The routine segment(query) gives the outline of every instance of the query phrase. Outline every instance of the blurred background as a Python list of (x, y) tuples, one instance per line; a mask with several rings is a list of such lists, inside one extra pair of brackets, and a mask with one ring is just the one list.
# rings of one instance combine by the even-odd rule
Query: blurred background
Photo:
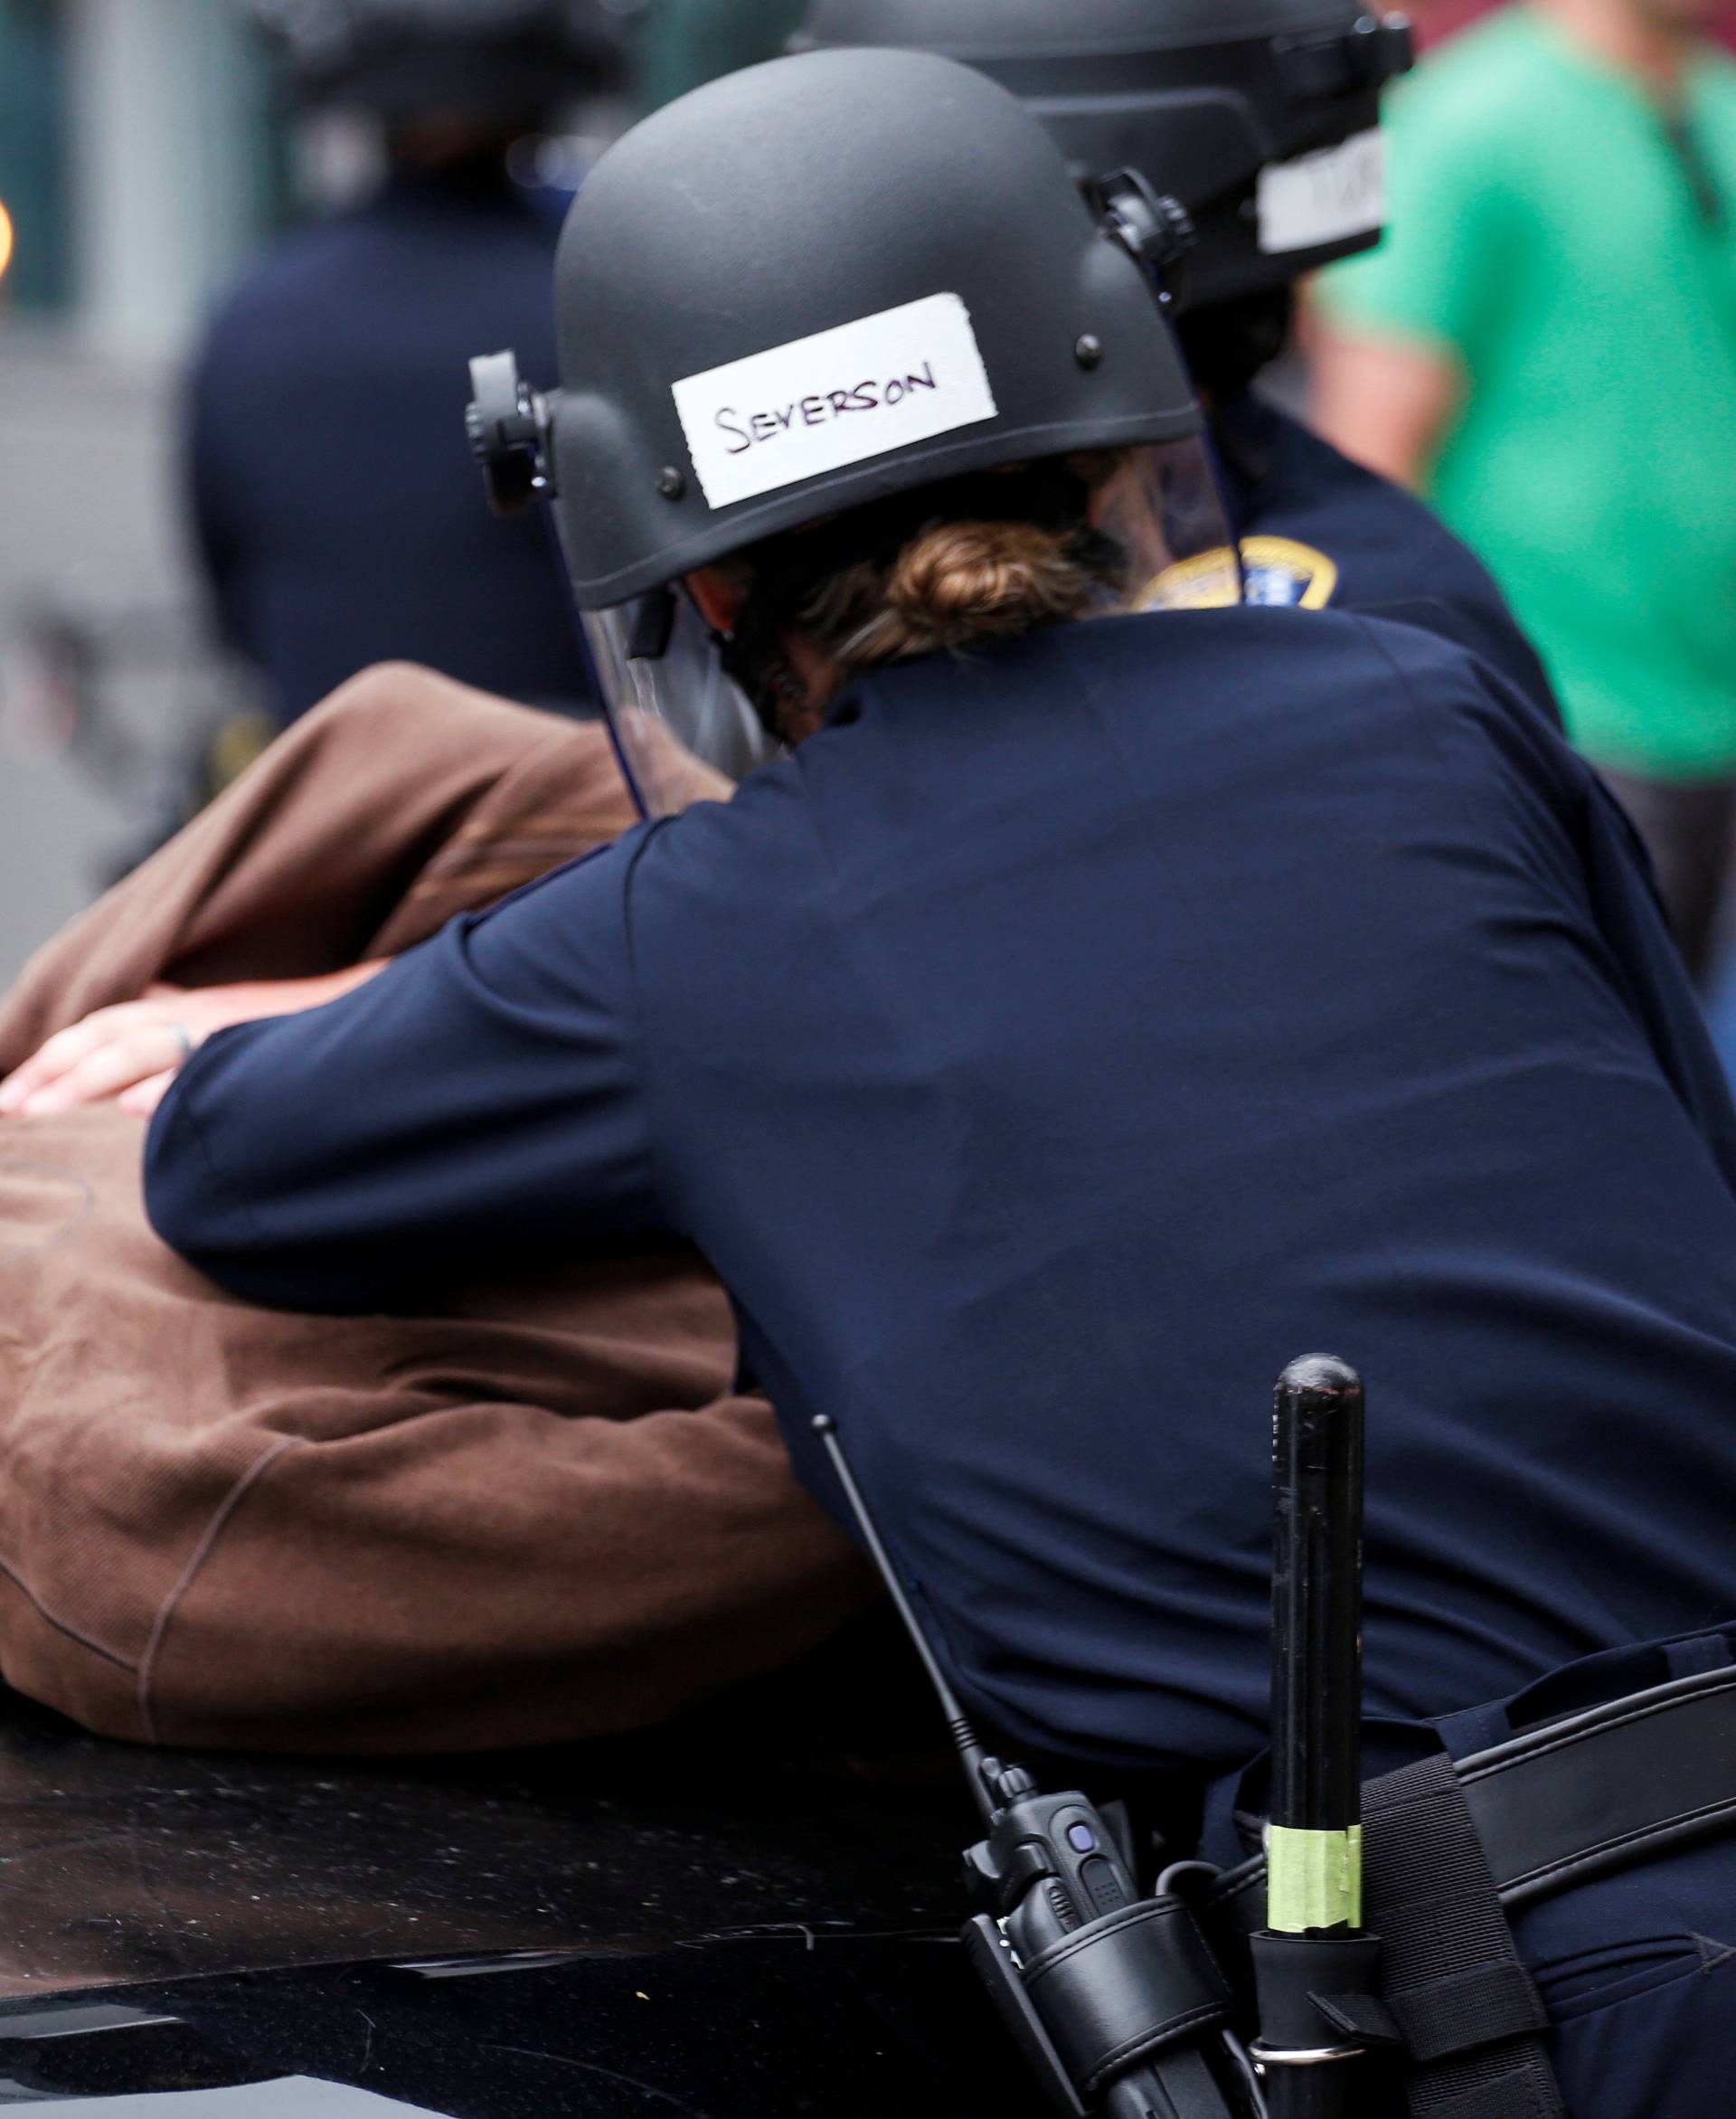
[[(534, 298), (564, 201), (589, 162), (630, 118), (705, 79), (778, 51), (802, 13), (801, 0), (591, 0), (592, 43), (553, 102), (507, 93), (432, 130), (368, 99), (309, 93), (310, 72), (329, 61), (333, 0), (0, 0), (0, 978), (175, 821), (187, 804), (346, 667), (354, 636), (327, 620), (323, 591), (288, 544), (262, 562), (247, 541), (250, 449), (298, 459), (307, 479), (307, 523), (323, 505), (354, 532), (356, 570), (382, 542), (367, 511), (392, 478), (368, 458), (371, 411), (400, 393), (390, 332), (358, 333), (322, 398), (321, 303), (361, 308), (383, 271), (364, 229), (335, 246), (321, 232), (393, 185), (400, 241), (417, 215), (429, 258), (457, 256), (481, 214), (514, 213), (522, 282), (471, 296), (458, 273), (425, 269), (428, 307), (412, 327), (458, 414), (467, 391), (450, 346), (483, 351), (497, 314), (526, 358), (552, 364), (545, 324), (511, 325), (513, 301)], [(583, 712), (586, 677), (576, 646), (550, 636), (542, 667), (455, 667), (472, 680)], [(1426, 0), (1411, 10), (1427, 47), (1444, 49), (1491, 1)], [(347, 433), (354, 488), (312, 465), (311, 437)], [(451, 668), (461, 657), (407, 624), (403, 648)], [(505, 593), (489, 576), (497, 545), (477, 544), (477, 596)], [(443, 534), (496, 538), (476, 485), (474, 521)], [(402, 0), (436, 16), (455, 0)], [(382, 498), (416, 513), (415, 495)], [(1736, 42), (1736, 8), (1719, 33)], [(234, 374), (251, 365), (250, 399)]]
[[(308, 109), (294, 91), (292, 53), (269, 29), (272, 10), (228, 0), (0, 0), (0, 980), (170, 821), (213, 740), (242, 731), (259, 706), (256, 676), (223, 645), (204, 567), (197, 563), (189, 468), (190, 371), (214, 309), (255, 261), (374, 189), (382, 176), (383, 123), (367, 109)], [(800, 0), (599, 0), (626, 54), (620, 77), (542, 113), (512, 149), (510, 177), (552, 227), (585, 164), (635, 115), (715, 74), (778, 51), (801, 13)], [(491, 531), (478, 479), (469, 488), (480, 536)], [(455, 324), (470, 353), (488, 346), (459, 312)], [(457, 421), (467, 394), (461, 364), (450, 381)]]

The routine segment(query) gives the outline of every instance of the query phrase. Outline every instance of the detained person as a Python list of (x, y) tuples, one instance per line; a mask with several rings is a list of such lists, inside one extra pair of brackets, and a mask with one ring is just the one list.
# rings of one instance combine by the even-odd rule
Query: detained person
[[(1043, 128), (982, 75), (928, 54), (847, 52), (782, 60), (709, 86), (647, 119), (604, 158), (571, 212), (557, 271), (564, 387), (541, 409), (573, 581), (630, 762), (665, 705), (686, 707), (702, 620), (785, 754), (750, 772), (732, 801), (693, 803), (440, 933), (329, 1006), (212, 1035), (180, 1069), (148, 1136), (146, 1203), (165, 1239), (230, 1291), (305, 1310), (388, 1311), (490, 1262), (697, 1244), (731, 1291), (745, 1354), (808, 1481), (831, 1494), (810, 1422), (833, 1415), (944, 1664), (967, 1702), (1023, 1745), (1200, 1784), (1241, 1769), (1267, 1742), (1270, 1379), (1299, 1350), (1331, 1346), (1370, 1383), (1367, 1708), (1426, 1750), (1430, 1719), (1506, 1698), (1585, 1659), (1617, 1697), (1649, 1684), (1689, 1634), (1694, 1668), (1722, 1656), (1736, 1601), (1736, 1118), (1628, 837), (1590, 771), (1487, 665), (1421, 629), (1346, 610), (1247, 608), (1225, 568), (1219, 608), (1162, 608), (1169, 570), (1220, 548), (1192, 398), (1140, 262), (1097, 222)], [(1564, 1892), (1516, 1917), (1574, 2119), (1712, 2107), (1736, 2057), (1727, 1951), (1736, 1843), (1712, 1839)], [(1658, 1976), (1651, 2008), (1608, 2025), (1587, 1963)]]
[[(444, 1753), (606, 1736), (662, 1722), (744, 1680), (795, 1666), (873, 1600), (873, 1572), (794, 1475), (769, 1403), (735, 1387), (736, 1329), (722, 1289), (691, 1247), (627, 1258), (560, 1252), (493, 1277), (489, 1256), (392, 1313), (339, 1319), (233, 1301), (157, 1240), (144, 1214), (140, 1113), (162, 1093), (152, 1073), (215, 1027), (317, 1005), (467, 913), (617, 837), (638, 820), (605, 725), (538, 713), (406, 664), (367, 669), (297, 722), (164, 848), (43, 945), (0, 1001), (0, 1212), (7, 1356), (0, 1361), (1, 1670), (9, 1688), (122, 1740), (251, 1751)], [(797, 1669), (752, 1698), (755, 1736), (775, 1746), (788, 1706), (812, 1743), (823, 1670)], [(873, 1717), (886, 1717), (855, 1637), (826, 1649)], [(729, 780), (693, 763), (692, 790), (727, 794)]]

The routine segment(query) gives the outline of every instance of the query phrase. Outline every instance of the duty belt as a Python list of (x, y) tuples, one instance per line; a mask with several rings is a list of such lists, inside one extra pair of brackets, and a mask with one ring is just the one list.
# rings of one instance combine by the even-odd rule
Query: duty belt
[[(828, 1415), (813, 1424), (891, 1596), (927, 1669), (976, 1804), (985, 1836), (966, 1853), (967, 1883), (980, 1907), (964, 1938), (1005, 2025), (1061, 2113), (1226, 2119), (1263, 2104), (1275, 2119), (1344, 2113), (1373, 2048), (1405, 2057), (1404, 2098), (1412, 2119), (1566, 2119), (1545, 2041), (1550, 2020), (1514, 1939), (1507, 1912), (1736, 1825), (1736, 1628), (1602, 1651), (1556, 1670), (1512, 1698), (1401, 1730), (1416, 1762), (1365, 1783), (1361, 1648), (1363, 1399), (1360, 1377), (1335, 1357), (1315, 1355), (1288, 1365), (1274, 1391), (1273, 1688), (1267, 1809), (1278, 1868), (1269, 1880), (1263, 1855), (1225, 1873), (1203, 1861), (1170, 1862), (1144, 1898), (1133, 1839), (1080, 1790), (1046, 1793), (1029, 1770), (989, 1757), (919, 1623)], [(1244, 2048), (1236, 2027), (1253, 2018), (1260, 2037)]]
[[(1418, 2068), (1410, 2088), (1411, 2112), (1551, 2115), (1561, 2110), (1541, 2041), (1548, 2020), (1507, 1928), (1505, 1914), (1736, 1825), (1736, 1669), (1724, 1667), (1692, 1674), (1532, 1728), (1456, 1761), (1441, 1754), (1366, 1784), (1368, 1922), (1384, 1944), (1381, 2001), (1370, 2008), (1353, 1996), (1313, 1995), (1326, 2034), (1402, 2045)], [(1248, 1937), (1261, 1927), (1266, 1909), (1266, 1860), (1260, 1855), (1220, 1875), (1197, 1909), (1225, 1963), (1246, 1968)]]

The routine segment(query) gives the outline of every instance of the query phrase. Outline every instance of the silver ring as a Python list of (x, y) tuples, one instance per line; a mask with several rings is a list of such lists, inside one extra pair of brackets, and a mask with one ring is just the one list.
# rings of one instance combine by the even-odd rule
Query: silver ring
[(191, 1057), (196, 1047), (196, 1043), (186, 1025), (175, 1021), (165, 1026), (175, 1041), (179, 1048), (179, 1064), (183, 1064)]
[(1258, 2067), (1309, 2067), (1340, 2062), (1364, 2056), (1366, 2048), (1359, 2045), (1348, 2044), (1313, 2048), (1275, 2048), (1257, 2039), (1246, 2048)]

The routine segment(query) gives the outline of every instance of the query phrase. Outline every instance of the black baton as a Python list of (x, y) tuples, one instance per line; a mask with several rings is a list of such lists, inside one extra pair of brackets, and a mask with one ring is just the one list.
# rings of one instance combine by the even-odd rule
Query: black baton
[(1253, 2051), (1264, 2072), (1269, 2119), (1337, 2119), (1345, 2112), (1362, 2046), (1335, 2029), (1318, 2001), (1371, 1991), (1380, 1945), (1362, 1927), (1361, 1763), (1363, 1390), (1356, 1372), (1334, 1357), (1310, 1356), (1290, 1364), (1277, 1385), (1274, 1435), (1275, 1531), (1272, 1723), (1266, 1931), (1253, 1939), (1262, 2035)]

